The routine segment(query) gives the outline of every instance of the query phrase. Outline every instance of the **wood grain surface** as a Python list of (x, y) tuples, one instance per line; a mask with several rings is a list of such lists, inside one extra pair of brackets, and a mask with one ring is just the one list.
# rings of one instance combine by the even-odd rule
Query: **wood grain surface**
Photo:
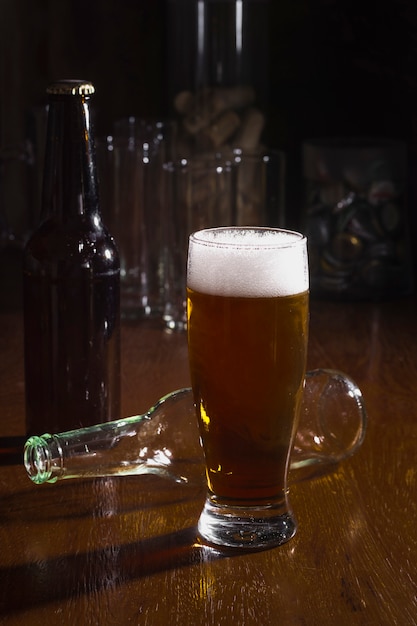
[[(300, 527), (294, 539), (282, 547), (257, 553), (221, 552), (198, 543), (195, 526), (204, 500), (204, 487), (173, 486), (154, 476), (65, 481), (54, 485), (35, 486), (27, 479), (18, 455), (14, 464), (10, 455), (0, 454), (0, 625), (62, 624), (67, 625), (139, 625), (334, 626), (408, 626), (417, 625), (417, 302), (415, 297), (377, 304), (312, 302), (308, 367), (334, 367), (350, 374), (362, 388), (369, 415), (368, 431), (362, 449), (328, 473), (292, 485), (290, 496)], [(189, 384), (185, 334), (166, 334), (157, 323), (124, 324), (122, 339), (122, 403), (124, 415), (145, 411), (161, 394)], [(24, 435), (24, 391), (21, 313), (0, 313), (0, 438)]]

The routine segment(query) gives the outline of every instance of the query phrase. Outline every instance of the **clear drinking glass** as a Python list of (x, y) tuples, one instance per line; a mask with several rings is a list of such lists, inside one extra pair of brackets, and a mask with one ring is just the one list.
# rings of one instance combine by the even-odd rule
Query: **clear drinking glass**
[(152, 122), (130, 116), (115, 123), (114, 136), (109, 136), (98, 141), (97, 148), (101, 203), (105, 223), (116, 240), (120, 255), (121, 275), (121, 314), (124, 319), (161, 318), (163, 311), (164, 302), (166, 251), (165, 234), (168, 218), (162, 193), (162, 165), (171, 155), (171, 149), (175, 130), (172, 124), (164, 121)]
[(204, 228), (216, 226), (225, 226), (233, 224), (235, 219), (236, 179), (235, 170), (231, 162), (220, 154), (215, 156), (185, 158), (164, 164), (163, 171), (163, 182), (164, 204), (166, 212), (166, 229), (167, 261), (165, 265), (165, 303), (163, 317), (167, 329), (179, 331), (186, 329), (186, 272), (188, 236), (194, 231)]
[(227, 227), (199, 231), (190, 236), (187, 273), (188, 336), (191, 379), (205, 457), (208, 493), (198, 526), (200, 535), (207, 542), (222, 546), (257, 549), (285, 543), (295, 534), (297, 525), (288, 498), (287, 476), (290, 452), (296, 432), (305, 376), (308, 330), (308, 268), (306, 240), (300, 233), (270, 228)]

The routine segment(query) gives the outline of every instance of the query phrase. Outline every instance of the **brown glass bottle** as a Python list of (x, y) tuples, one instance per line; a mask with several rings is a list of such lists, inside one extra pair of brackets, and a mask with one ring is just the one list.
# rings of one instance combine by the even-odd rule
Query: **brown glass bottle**
[(103, 224), (100, 212), (90, 105), (90, 98), (94, 91), (93, 84), (82, 81), (60, 81), (48, 87), (49, 107), (41, 218), (40, 224), (27, 243), (24, 258), (24, 312), (26, 415), (28, 433), (58, 432), (120, 418), (120, 273), (118, 252), (114, 241)]

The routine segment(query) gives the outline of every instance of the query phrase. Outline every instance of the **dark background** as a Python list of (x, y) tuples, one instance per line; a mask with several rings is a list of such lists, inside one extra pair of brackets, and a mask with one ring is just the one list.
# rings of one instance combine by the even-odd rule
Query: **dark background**
[[(412, 184), (415, 158), (417, 75), (417, 21), (415, 0), (387, 0), (383, 3), (359, 0), (270, 0), (269, 32), (258, 35), (269, 39), (268, 145), (285, 149), (288, 157), (288, 206), (299, 204), (300, 172), (300, 150), (303, 140), (313, 137), (352, 136), (380, 136), (404, 139), (409, 149), (410, 179)], [(167, 49), (168, 17), (166, 0), (0, 0), (0, 145), (14, 144), (26, 136), (28, 111), (45, 101), (45, 88), (53, 79), (69, 77), (93, 80), (96, 87), (97, 133), (109, 132), (114, 119), (133, 114), (142, 117), (163, 117), (170, 113), (169, 75), (170, 55)], [(411, 211), (414, 220), (414, 201), (411, 196)]]
[[(383, 3), (360, 0), (270, 0), (269, 33), (259, 35), (270, 39), (270, 88), (271, 140), (273, 144), (291, 147), (307, 136), (375, 134), (396, 136), (410, 140), (413, 133), (417, 88), (417, 20), (414, 0), (387, 0)], [(166, 49), (167, 33), (167, 0), (18, 0), (0, 0), (1, 67), (1, 140), (15, 139), (23, 129), (23, 117), (27, 109), (44, 101), (45, 88), (51, 80), (64, 77), (83, 77), (93, 81), (97, 88), (98, 124), (105, 129), (115, 118), (132, 113), (143, 117), (165, 115), (168, 111), (167, 93), (169, 53)]]

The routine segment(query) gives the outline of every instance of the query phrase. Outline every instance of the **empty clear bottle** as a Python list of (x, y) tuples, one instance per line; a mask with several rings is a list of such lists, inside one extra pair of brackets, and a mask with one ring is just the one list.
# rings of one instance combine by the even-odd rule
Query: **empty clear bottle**
[[(153, 474), (176, 483), (204, 484), (204, 461), (192, 392), (189, 387), (172, 392), (160, 399), (147, 413), (68, 432), (30, 437), (25, 444), (24, 461), (28, 476), (36, 485), (65, 479)], [(320, 369), (307, 372), (300, 421), (291, 458), (291, 481), (301, 480), (341, 461), (355, 452), (361, 445), (365, 436), (367, 419), (362, 395), (356, 383), (341, 372)]]

